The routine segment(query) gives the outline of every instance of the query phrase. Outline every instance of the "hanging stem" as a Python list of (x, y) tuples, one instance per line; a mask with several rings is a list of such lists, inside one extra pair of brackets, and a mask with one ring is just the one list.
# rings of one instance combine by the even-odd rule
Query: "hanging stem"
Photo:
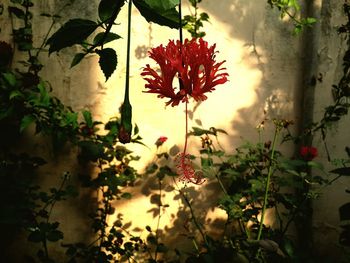
[(132, 125), (132, 107), (130, 103), (129, 96), (129, 88), (130, 66), (130, 56), (131, 34), (131, 22), (132, 0), (129, 0), (128, 11), (128, 23), (127, 46), (127, 50), (126, 67), (125, 88), (124, 101), (121, 107), (121, 127), (119, 131), (119, 138), (120, 142), (124, 143), (128, 143), (131, 141)]
[[(179, 30), (179, 35), (180, 45), (180, 52), (182, 52), (183, 37), (182, 26), (182, 2), (183, 1), (179, 0), (179, 25), (180, 23)], [(185, 106), (185, 142), (183, 154), (184, 156), (186, 155), (187, 145), (188, 123), (188, 102), (186, 97)], [(183, 89), (183, 84), (181, 79), (180, 77), (182, 76), (179, 76), (179, 86), (180, 90)]]
[(188, 140), (188, 103), (186, 99), (185, 106), (185, 142), (183, 154), (186, 155), (187, 146)]
[(271, 154), (270, 158), (270, 162), (268, 170), (267, 180), (266, 181), (264, 198), (260, 223), (258, 233), (257, 238), (258, 242), (261, 238), (264, 222), (266, 212), (266, 208), (268, 200), (269, 188), (270, 184), (271, 176), (273, 172), (274, 164), (273, 165), (275, 150), (276, 143), (280, 129), (279, 124), (275, 124), (277, 125), (276, 128), (272, 144)]
[(126, 76), (125, 89), (125, 93), (124, 100), (129, 102), (129, 85), (130, 67), (130, 55), (131, 37), (131, 18), (132, 4), (132, 0), (129, 0), (128, 11), (128, 24), (127, 43), (127, 50), (126, 69)]
[[(204, 242), (206, 247), (207, 247), (209, 251), (210, 249), (209, 243), (203, 230), (199, 222), (198, 222), (192, 206), (190, 201), (186, 194), (178, 185), (174, 177), (173, 178), (174, 183), (176, 186), (178, 191), (188, 207), (189, 207), (192, 221), (195, 227), (196, 227), (200, 234)], [(198, 250), (198, 246), (196, 244), (196, 246)], [(193, 241), (195, 242), (194, 238)]]
[(182, 2), (183, 1), (179, 0), (179, 39), (181, 44), (183, 43), (183, 39), (182, 24)]

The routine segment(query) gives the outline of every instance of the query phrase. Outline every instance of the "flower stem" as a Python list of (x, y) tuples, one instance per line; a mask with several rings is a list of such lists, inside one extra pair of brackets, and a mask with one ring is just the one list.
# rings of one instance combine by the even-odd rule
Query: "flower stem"
[(259, 226), (257, 238), (258, 242), (261, 239), (262, 231), (263, 228), (266, 211), (267, 204), (268, 200), (269, 188), (270, 184), (271, 176), (273, 172), (274, 164), (273, 165), (275, 151), (276, 143), (279, 134), (280, 128), (281, 127), (277, 126), (276, 127), (272, 144), (270, 160), (265, 188), (265, 191), (263, 205), (261, 215), (260, 225)]
[(183, 154), (185, 157), (186, 153), (188, 140), (188, 103), (186, 99), (185, 104), (185, 141)]
[(126, 69), (126, 76), (125, 91), (124, 101), (129, 101), (129, 85), (130, 67), (130, 55), (131, 37), (131, 18), (132, 4), (132, 0), (129, 0), (128, 13), (128, 25), (127, 44), (127, 50)]
[(182, 2), (183, 1), (179, 0), (179, 39), (181, 44), (183, 43), (183, 39), (182, 24)]
[(189, 199), (184, 191), (180, 189), (180, 188), (177, 184), (173, 176), (174, 185), (175, 184), (179, 192), (186, 204), (190, 210), (191, 218), (193, 223), (199, 232), (203, 239), (204, 243), (208, 250), (210, 250), (210, 247), (207, 239), (205, 233), (204, 233), (202, 228), (195, 215), (193, 208)]

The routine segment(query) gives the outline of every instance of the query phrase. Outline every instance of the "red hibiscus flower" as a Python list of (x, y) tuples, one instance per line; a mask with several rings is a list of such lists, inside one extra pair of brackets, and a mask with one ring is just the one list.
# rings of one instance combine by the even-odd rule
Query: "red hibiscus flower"
[(317, 148), (310, 146), (302, 146), (300, 149), (300, 154), (303, 159), (307, 161), (310, 161), (313, 160), (316, 156), (317, 158), (318, 152)]
[[(149, 53), (151, 58), (155, 60), (160, 67), (161, 74), (151, 68), (148, 63), (141, 74), (148, 83), (145, 85), (146, 93), (156, 93), (161, 98), (170, 98), (166, 105), (176, 106), (181, 102), (188, 102), (188, 95), (197, 101), (203, 101), (207, 99), (204, 93), (213, 91), (215, 86), (227, 82), (228, 73), (222, 71), (226, 69), (221, 67), (225, 61), (217, 63), (215, 60), (215, 44), (209, 47), (207, 42), (200, 38), (198, 42), (196, 39), (188, 40), (187, 38), (183, 44), (179, 41), (170, 40), (166, 48), (162, 45), (152, 49)], [(173, 82), (175, 76), (179, 78), (181, 83), (180, 87), (174, 87)]]

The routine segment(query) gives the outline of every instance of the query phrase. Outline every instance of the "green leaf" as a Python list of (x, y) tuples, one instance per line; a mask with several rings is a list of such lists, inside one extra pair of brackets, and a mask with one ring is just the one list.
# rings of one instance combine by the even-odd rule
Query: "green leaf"
[(102, 158), (104, 154), (104, 149), (102, 145), (94, 142), (92, 141), (82, 141), (78, 143), (81, 149), (80, 157), (85, 160), (90, 161), (97, 161), (98, 158)]
[(86, 53), (77, 53), (74, 57), (71, 64), (71, 68), (80, 63), (83, 58), (85, 57)]
[(179, 0), (164, 0), (160, 1), (158, 0), (146, 0), (147, 4), (153, 9), (160, 10), (168, 10), (174, 8), (178, 5), (179, 5)]
[(317, 22), (317, 19), (312, 17), (308, 17), (309, 18), (306, 18), (305, 22), (307, 23), (305, 24), (311, 25)]
[(72, 19), (66, 23), (48, 39), (46, 44), (50, 45), (49, 52), (50, 54), (56, 51), (60, 51), (62, 49), (71, 46), (75, 44), (80, 44), (89, 36), (95, 31), (98, 26), (96, 22), (90, 20), (80, 19)]
[(28, 237), (28, 241), (37, 243), (41, 242), (45, 240), (45, 234), (38, 230), (35, 231), (30, 233)]
[(110, 48), (104, 48), (106, 49), (98, 50), (95, 52), (100, 56), (99, 63), (100, 67), (104, 74), (106, 78), (106, 82), (108, 79), (112, 74), (115, 70), (117, 66), (117, 55), (114, 49)]
[(86, 110), (82, 112), (84, 119), (84, 120), (86, 123), (86, 124), (89, 128), (93, 128), (93, 124), (91, 112)]
[(48, 241), (56, 242), (57, 241), (63, 239), (63, 233), (61, 231), (57, 230), (55, 230), (48, 232), (48, 233), (46, 237)]
[(312, 161), (308, 161), (307, 164), (308, 166), (313, 167), (318, 169), (323, 170), (323, 165), (320, 163)]
[(203, 168), (207, 168), (213, 165), (213, 159), (211, 158), (205, 158), (201, 157), (201, 165)]
[(10, 73), (4, 73), (2, 74), (5, 80), (10, 86), (14, 87), (16, 85), (17, 79), (16, 81), (16, 76), (14, 74)]
[(149, 22), (154, 22), (158, 24), (163, 26), (167, 26), (171, 28), (179, 28), (180, 26), (179, 19), (179, 15), (175, 7), (169, 8), (167, 7), (174, 6), (176, 0), (161, 0), (163, 1), (155, 0), (134, 0), (133, 2), (136, 7), (144, 18)]
[(121, 36), (117, 34), (110, 32), (105, 36), (106, 32), (101, 32), (97, 34), (94, 39), (93, 42), (94, 45), (100, 45), (105, 44), (107, 43), (121, 38)]
[(288, 3), (288, 7), (292, 7), (293, 8), (297, 11), (300, 11), (300, 7), (301, 8), (297, 0), (289, 0)]
[(11, 92), (9, 98), (11, 100), (14, 98), (19, 97), (23, 97), (23, 93), (18, 90), (15, 90)]
[(102, 22), (107, 22), (112, 17), (115, 11), (115, 16), (117, 16), (125, 2), (125, 0), (101, 0), (100, 5), (99, 3), (98, 11), (99, 17)]
[(30, 115), (27, 115), (23, 117), (20, 124), (20, 132), (21, 132), (25, 129), (32, 123), (36, 120), (34, 116)]

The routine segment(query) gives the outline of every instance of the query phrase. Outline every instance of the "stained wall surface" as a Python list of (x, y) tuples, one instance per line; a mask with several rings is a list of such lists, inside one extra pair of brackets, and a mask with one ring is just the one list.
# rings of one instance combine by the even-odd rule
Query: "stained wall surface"
[[(214, 1), (204, 0), (200, 5), (200, 10), (209, 13), (211, 23), (205, 23), (206, 40), (211, 44), (216, 43), (218, 61), (226, 60), (225, 65), (229, 74), (229, 82), (217, 87), (215, 91), (208, 95), (208, 99), (199, 105), (191, 101), (190, 108), (195, 110), (189, 126), (215, 127), (226, 130), (228, 134), (220, 138), (221, 143), (227, 151), (231, 151), (241, 143), (243, 139), (257, 140), (256, 126), (266, 118), (278, 118), (294, 120), (296, 124), (293, 130), (298, 131), (298, 124), (305, 113), (301, 111), (305, 81), (304, 69), (312, 66), (314, 74), (323, 76), (323, 81), (317, 83), (315, 90), (313, 116), (315, 120), (322, 116), (324, 107), (332, 101), (330, 91), (331, 85), (339, 80), (345, 41), (337, 36), (336, 29), (344, 20), (341, 14), (341, 0), (315, 1), (314, 10), (320, 18), (313, 37), (317, 44), (314, 55), (305, 53), (305, 38), (293, 35), (293, 22), (286, 18), (280, 19), (278, 11), (270, 8), (264, 0), (226, 0)], [(141, 146), (130, 146), (142, 158), (136, 165), (141, 174), (149, 162), (153, 160), (156, 150), (154, 143), (161, 135), (169, 138), (164, 147), (170, 149), (175, 145), (180, 149), (183, 149), (185, 125), (184, 105), (165, 107), (165, 101), (158, 98), (153, 94), (143, 93), (145, 82), (140, 75), (143, 67), (148, 63), (155, 63), (147, 57), (147, 51), (151, 48), (178, 38), (178, 31), (153, 24), (148, 24), (135, 8), (132, 13), (131, 59), (130, 97), (133, 108), (133, 122), (138, 125), (144, 142), (149, 148)], [(124, 7), (113, 30), (124, 38), (107, 45), (116, 49), (118, 54), (118, 69), (106, 83), (99, 67), (97, 57), (90, 56), (77, 66), (70, 69), (71, 60), (78, 49), (74, 47), (65, 49), (58, 54), (42, 54), (41, 60), (45, 66), (41, 74), (52, 85), (54, 94), (75, 110), (90, 109), (97, 120), (106, 121), (117, 114), (124, 95), (127, 24), (126, 17), (127, 8)], [(327, 190), (320, 200), (314, 203), (316, 241), (323, 243), (330, 237), (335, 246), (339, 232), (339, 219), (336, 209), (348, 199), (344, 191), (349, 180), (341, 179)], [(126, 222), (133, 220), (134, 227), (144, 228), (147, 224), (154, 228), (157, 223), (151, 211), (150, 198), (154, 192), (154, 182), (152, 178), (143, 178), (133, 190), (134, 199), (116, 204), (118, 212), (123, 213)], [(86, 235), (85, 226), (89, 227), (81, 213), (90, 207), (82, 205), (88, 200), (86, 196), (81, 196), (79, 207), (69, 204), (60, 208), (55, 216), (63, 221), (64, 232), (68, 231), (68, 240)], [(169, 239), (174, 242), (181, 234), (181, 228), (187, 214), (181, 214), (178, 209), (181, 204), (172, 201), (175, 193), (164, 196), (164, 200), (170, 205), (162, 218), (161, 227), (165, 228)], [(198, 201), (194, 206), (204, 219), (225, 215), (221, 212), (214, 209), (217, 186), (209, 183), (200, 186), (192, 187)], [(61, 13), (62, 17), (54, 27), (54, 31), (71, 17), (96, 19), (97, 1), (76, 0)], [(347, 116), (331, 133), (327, 140), (328, 146), (334, 154), (334, 158), (344, 158), (343, 148), (349, 141), (349, 133), (345, 130), (350, 121)], [(68, 169), (76, 170), (75, 151), (70, 149), (62, 159), (65, 166), (58, 169), (47, 168), (43, 171), (51, 174), (50, 179), (46, 178), (48, 186), (60, 176), (57, 171)], [(51, 21), (34, 16), (34, 34), (36, 43), (40, 43), (50, 26)], [(53, 13), (64, 5), (63, 1), (46, 1), (35, 2), (37, 13)], [(10, 24), (6, 12), (0, 18), (0, 25), (2, 30), (0, 39), (10, 40)], [(30, 145), (39, 152), (46, 152), (49, 158), (53, 158), (47, 145), (42, 143), (40, 139), (32, 139)], [(320, 150), (319, 160), (323, 162), (326, 168), (330, 167), (323, 149), (323, 142), (317, 136), (313, 141)], [(197, 156), (201, 141), (190, 139), (189, 152)], [(317, 65), (309, 65), (308, 55), (317, 57)], [(295, 150), (290, 144), (282, 149), (288, 154), (292, 154)], [(265, 139), (271, 141), (271, 130), (267, 125)], [(183, 13), (191, 13), (189, 7), (185, 5)], [(207, 207), (211, 213), (206, 214)]]

